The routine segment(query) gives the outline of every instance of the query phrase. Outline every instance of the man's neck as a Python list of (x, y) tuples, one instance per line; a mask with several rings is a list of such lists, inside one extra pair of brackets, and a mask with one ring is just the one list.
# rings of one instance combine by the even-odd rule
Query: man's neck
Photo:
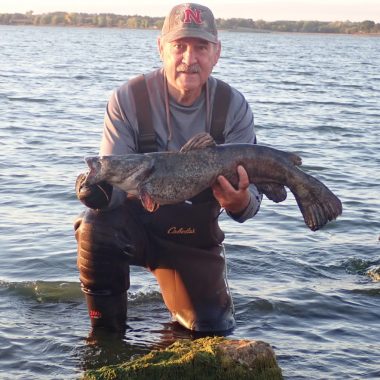
[(202, 88), (195, 91), (179, 91), (173, 87), (168, 83), (168, 92), (171, 97), (178, 103), (185, 106), (189, 106), (191, 105), (198, 99), (202, 92)]

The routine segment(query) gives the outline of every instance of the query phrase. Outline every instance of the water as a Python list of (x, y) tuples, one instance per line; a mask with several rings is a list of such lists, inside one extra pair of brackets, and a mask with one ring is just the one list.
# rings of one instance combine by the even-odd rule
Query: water
[[(286, 202), (276, 205), (265, 199), (259, 215), (240, 226), (223, 215), (221, 223), (225, 231), (229, 278), (237, 313), (237, 327), (229, 337), (261, 339), (273, 345), (286, 379), (380, 379), (380, 284), (368, 276), (368, 268), (380, 264), (379, 177), (380, 149), (380, 39), (362, 36), (271, 34), (238, 34), (223, 32), (223, 55), (215, 70), (215, 76), (225, 79), (245, 94), (253, 109), (260, 143), (299, 153), (303, 157), (304, 169), (324, 181), (343, 201), (344, 215), (315, 234), (307, 229), (291, 193)], [(0, 209), (0, 379), (78, 379), (85, 369), (118, 362), (157, 347), (164, 347), (177, 338), (192, 336), (172, 325), (153, 277), (143, 269), (133, 268), (130, 293), (129, 324), (126, 339), (120, 341), (110, 337), (94, 342), (89, 336), (89, 323), (76, 268), (76, 246), (73, 235), (73, 221), (82, 208), (74, 193), (74, 178), (85, 168), (83, 157), (98, 151), (105, 105), (112, 90), (130, 77), (160, 66), (155, 40), (158, 32), (102, 29), (15, 27), (0, 26)]]

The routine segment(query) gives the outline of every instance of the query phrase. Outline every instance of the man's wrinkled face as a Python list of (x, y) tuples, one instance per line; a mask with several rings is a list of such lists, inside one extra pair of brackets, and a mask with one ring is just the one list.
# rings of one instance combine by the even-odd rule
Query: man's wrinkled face
[(169, 85), (180, 93), (183, 94), (187, 92), (200, 93), (204, 84), (207, 80), (218, 60), (220, 56), (220, 43), (216, 44), (197, 38), (182, 38), (172, 42), (158, 41), (160, 54), (161, 56)]

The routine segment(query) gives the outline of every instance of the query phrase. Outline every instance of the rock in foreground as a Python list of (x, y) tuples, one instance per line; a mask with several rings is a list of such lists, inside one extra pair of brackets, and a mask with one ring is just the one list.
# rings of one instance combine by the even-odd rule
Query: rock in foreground
[(367, 273), (372, 280), (375, 281), (379, 282), (380, 280), (380, 267), (379, 265), (375, 265), (371, 267), (367, 270)]
[(231, 340), (220, 337), (208, 337), (192, 341), (182, 340), (176, 342), (165, 349), (152, 351), (146, 355), (134, 360), (122, 364), (103, 367), (97, 370), (90, 370), (85, 373), (83, 380), (105, 380), (128, 379), (151, 380), (158, 379), (162, 380), (167, 379), (173, 380), (178, 379), (184, 380), (229, 379), (233, 380), (242, 379), (272, 380), (282, 379), (281, 369), (278, 367), (273, 349), (266, 342), (250, 340)]

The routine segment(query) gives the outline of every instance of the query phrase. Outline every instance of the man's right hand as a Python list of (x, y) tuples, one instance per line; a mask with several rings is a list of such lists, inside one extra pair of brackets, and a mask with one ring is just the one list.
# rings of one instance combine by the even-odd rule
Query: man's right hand
[(77, 177), (75, 187), (77, 198), (86, 206), (93, 209), (102, 209), (106, 208), (109, 204), (111, 199), (113, 189), (112, 185), (108, 184), (107, 182), (103, 181), (97, 184), (89, 185), (85, 184), (87, 174), (83, 173)]

